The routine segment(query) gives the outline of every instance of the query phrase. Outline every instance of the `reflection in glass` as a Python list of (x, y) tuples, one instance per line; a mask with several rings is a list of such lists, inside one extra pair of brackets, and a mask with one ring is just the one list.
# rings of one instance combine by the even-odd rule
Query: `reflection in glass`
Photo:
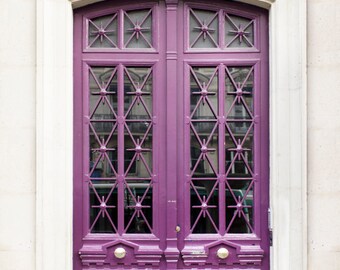
[(226, 14), (225, 23), (225, 37), (226, 47), (239, 48), (246, 48), (254, 46), (254, 24), (252, 20), (245, 18), (237, 16), (231, 15)]
[(151, 9), (145, 9), (143, 10), (139, 10), (129, 11), (125, 13), (124, 20), (124, 41), (125, 47), (130, 48), (152, 48), (152, 14)]
[(191, 148), (191, 161), (190, 168), (193, 173), (193, 177), (216, 177), (218, 170), (218, 132), (217, 128), (216, 123), (208, 122), (197, 122), (192, 124), (193, 128), (191, 130), (191, 142), (190, 140)]
[(227, 180), (226, 199), (226, 219), (227, 233), (252, 233), (253, 229), (253, 207), (254, 197), (253, 188), (253, 184), (251, 180)]
[(190, 9), (190, 48), (214, 48), (218, 47), (219, 40), (218, 39), (218, 33), (219, 31), (218, 26), (218, 13), (214, 11), (203, 10), (195, 9)]
[(191, 227), (192, 233), (218, 233), (218, 211), (218, 185), (216, 181), (212, 180), (201, 181), (199, 180), (192, 180), (191, 183), (190, 193), (191, 195)]
[(135, 180), (133, 181), (127, 181), (125, 186), (124, 197), (124, 217), (125, 229), (127, 233), (152, 233), (152, 204), (153, 206), (152, 197), (152, 187), (150, 181)]
[(191, 99), (191, 103), (190, 105), (192, 117), (194, 119), (216, 119), (218, 110), (218, 104), (217, 106), (218, 98), (218, 79), (216, 69), (217, 68), (197, 67), (192, 68), (190, 83)]
[(100, 181), (92, 181), (89, 188), (90, 196), (89, 198), (90, 202), (90, 232), (95, 233), (117, 233), (117, 198), (118, 198), (116, 182), (110, 181)]
[(226, 89), (225, 112), (226, 116), (230, 119), (248, 119), (252, 118), (253, 110), (253, 91), (254, 77), (253, 70), (249, 67), (228, 67), (228, 72), (226, 75), (226, 83), (225, 87)]
[[(89, 74), (90, 100), (90, 112), (91, 118), (96, 120), (103, 119), (114, 119), (117, 112), (117, 76), (115, 68), (109, 67), (92, 67)], [(100, 94), (105, 90), (105, 96)]]
[(89, 24), (88, 43), (89, 47), (96, 48), (117, 48), (117, 14), (113, 14), (111, 15), (105, 16), (89, 20)]
[(152, 79), (151, 68), (137, 67), (130, 67), (126, 69), (124, 80), (124, 110), (127, 119), (150, 119), (152, 115)]
[[(90, 172), (92, 172), (90, 176), (94, 178), (100, 178), (115, 177), (118, 168), (117, 159), (118, 159), (117, 154), (117, 130), (112, 131), (113, 127), (113, 123), (109, 122), (97, 122), (93, 123), (94, 129), (96, 133), (95, 134), (91, 128), (90, 131)], [(107, 148), (105, 152), (101, 151), (103, 147)], [(105, 132), (104, 128), (107, 128)]]
[[(150, 178), (152, 173), (152, 133), (148, 135), (141, 146), (140, 144), (142, 140), (142, 136), (138, 136), (134, 134), (134, 138), (136, 138), (137, 146), (128, 134), (124, 138), (124, 170), (127, 176), (129, 177)], [(141, 152), (138, 151), (138, 145), (140, 146)]]

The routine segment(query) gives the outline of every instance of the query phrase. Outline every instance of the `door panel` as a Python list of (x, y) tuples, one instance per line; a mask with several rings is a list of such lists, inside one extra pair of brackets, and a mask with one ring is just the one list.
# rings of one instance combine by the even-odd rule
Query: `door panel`
[(269, 242), (267, 225), (268, 191), (268, 70), (267, 12), (261, 9), (234, 3), (207, 4), (202, 2), (170, 1), (126, 2), (123, 6), (107, 1), (75, 10), (75, 79), (75, 97), (75, 121), (83, 126), (75, 125), (74, 216), (74, 269), (269, 269)]

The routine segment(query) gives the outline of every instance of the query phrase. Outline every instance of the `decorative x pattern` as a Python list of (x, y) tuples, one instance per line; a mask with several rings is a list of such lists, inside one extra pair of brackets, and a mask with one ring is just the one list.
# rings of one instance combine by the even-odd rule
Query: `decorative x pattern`
[(240, 46), (243, 42), (244, 43), (249, 47), (254, 47), (254, 45), (250, 39), (250, 37), (252, 33), (253, 32), (249, 31), (250, 27), (253, 27), (254, 20), (251, 20), (245, 24), (238, 24), (234, 22), (228, 14), (225, 14), (227, 22), (229, 22), (229, 23), (233, 30), (229, 30), (227, 34), (234, 36), (227, 43), (226, 47), (229, 47), (237, 38)]
[(218, 230), (217, 226), (214, 221), (209, 212), (209, 209), (216, 208), (217, 208), (217, 205), (210, 205), (209, 202), (211, 199), (215, 191), (216, 192), (217, 191), (218, 181), (216, 181), (207, 197), (205, 195), (201, 196), (194, 182), (196, 181), (191, 181), (191, 187), (192, 189), (195, 193), (198, 199), (199, 199), (200, 205), (193, 205), (192, 208), (196, 208), (200, 209), (200, 211), (196, 219), (191, 228), (191, 233), (193, 232), (200, 219), (208, 217), (215, 231), (218, 232)]
[(190, 13), (196, 22), (197, 22), (198, 26), (193, 27), (193, 30), (199, 32), (197, 36), (192, 42), (190, 45), (191, 48), (195, 46), (199, 39), (203, 37), (204, 42), (208, 37), (214, 45), (216, 47), (218, 47), (218, 41), (216, 41), (212, 35), (212, 33), (217, 32), (218, 32), (218, 29), (215, 29), (211, 27), (211, 26), (214, 21), (218, 16), (218, 12), (212, 14), (212, 16), (209, 20), (205, 19), (202, 20), (196, 13), (193, 9), (190, 9)]
[(227, 208), (235, 209), (235, 210), (232, 217), (230, 221), (227, 225), (226, 233), (228, 233), (230, 230), (237, 217), (247, 224), (247, 226), (250, 231), (253, 232), (253, 228), (251, 224), (250, 225), (249, 215), (248, 218), (244, 210), (248, 209), (253, 207), (251, 205), (247, 205), (246, 200), (247, 196), (248, 196), (251, 189), (253, 188), (254, 180), (250, 180), (252, 181), (249, 181), (249, 185), (246, 190), (243, 194), (243, 196), (236, 196), (235, 194), (236, 190), (231, 188), (231, 187), (228, 181), (226, 181), (226, 185), (230, 192), (235, 203), (234, 205), (227, 205)]
[(215, 96), (216, 92), (209, 91), (209, 88), (216, 77), (217, 72), (219, 68), (215, 68), (208, 82), (201, 82), (198, 78), (196, 72), (192, 69), (194, 68), (190, 67), (190, 70), (193, 77), (195, 81), (200, 89), (200, 91), (196, 92), (197, 91), (192, 92), (192, 95), (197, 96), (199, 96), (199, 99), (192, 112), (190, 117), (194, 119), (194, 116), (197, 112), (201, 104), (203, 105), (207, 104), (211, 111), (215, 119), (217, 119), (217, 113), (214, 108), (209, 98), (209, 96)]
[(105, 196), (100, 197), (96, 189), (94, 184), (90, 181), (90, 186), (92, 189), (99, 203), (98, 205), (93, 205), (90, 207), (95, 208), (99, 208), (99, 211), (92, 224), (90, 228), (90, 233), (93, 230), (96, 224), (100, 217), (104, 218), (106, 217), (114, 232), (117, 233), (117, 229), (107, 209), (114, 208), (117, 206), (109, 205), (108, 206), (108, 202), (114, 190), (117, 186), (117, 181), (113, 184), (109, 193), (106, 197), (105, 199)]
[(151, 181), (144, 192), (142, 197), (138, 196), (136, 197), (130, 188), (128, 183), (126, 183), (126, 188), (128, 192), (133, 200), (133, 205), (130, 205), (126, 207), (134, 209), (134, 213), (131, 216), (125, 228), (124, 232), (128, 231), (129, 228), (136, 216), (139, 218), (141, 217), (144, 221), (146, 225), (150, 232), (152, 232), (152, 227), (146, 217), (143, 211), (143, 209), (147, 208), (151, 208), (151, 206), (149, 205), (144, 205), (143, 202), (149, 191), (152, 186), (152, 182)]
[[(102, 45), (105, 39), (106, 40), (114, 47), (118, 47), (117, 46), (114, 42), (109, 36), (111, 34), (117, 31), (109, 28), (113, 23), (116, 20), (117, 14), (116, 12), (109, 21), (104, 25), (103, 24), (103, 20), (98, 20), (98, 22), (94, 22), (93, 20), (89, 20), (90, 28), (92, 28), (95, 30), (90, 30), (89, 35), (91, 36), (95, 36), (93, 40), (89, 43), (89, 48), (90, 46), (91, 48), (98, 39)], [(97, 24), (100, 23), (100, 25)]]
[(145, 41), (149, 48), (153, 47), (152, 46), (151, 41), (145, 36), (144, 32), (149, 32), (151, 31), (151, 27), (144, 26), (148, 18), (151, 17), (152, 9), (150, 9), (146, 15), (143, 18), (139, 19), (134, 19), (130, 17), (128, 12), (124, 12), (125, 16), (128, 20), (132, 27), (125, 29), (126, 32), (128, 32), (132, 33), (130, 37), (126, 40), (125, 45), (125, 47), (128, 47), (131, 42), (134, 38), (138, 41), (141, 38)]

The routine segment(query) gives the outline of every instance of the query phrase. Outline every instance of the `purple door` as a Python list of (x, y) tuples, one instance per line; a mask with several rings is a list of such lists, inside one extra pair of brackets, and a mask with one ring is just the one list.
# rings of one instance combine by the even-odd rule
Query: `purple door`
[(130, 1), (107, 1), (76, 10), (74, 14), (74, 74), (75, 78), (74, 107), (74, 269), (254, 269), (269, 270), (269, 237), (267, 216), (269, 200), (268, 71), (268, 33), (267, 11), (252, 6), (221, 1), (206, 3), (199, 1)]

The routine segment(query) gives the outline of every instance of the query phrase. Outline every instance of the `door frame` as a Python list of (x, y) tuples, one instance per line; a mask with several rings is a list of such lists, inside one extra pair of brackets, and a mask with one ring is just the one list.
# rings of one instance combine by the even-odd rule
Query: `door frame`
[[(279, 270), (290, 269), (307, 269), (307, 209), (306, 196), (307, 186), (306, 181), (307, 177), (306, 130), (307, 118), (306, 101), (307, 97), (306, 84), (306, 0), (275, 0), (243, 0), (256, 5), (270, 7), (270, 165), (271, 169), (270, 182), (271, 186), (270, 191), (272, 213), (271, 222), (273, 229), (273, 246), (271, 250), (271, 269)], [(72, 269), (72, 200), (73, 120), (73, 91), (72, 60), (73, 42), (72, 1), (77, 5), (85, 5), (98, 0), (62, 0), (56, 1), (38, 0), (37, 5), (37, 108), (36, 169), (37, 177), (36, 190), (37, 194), (36, 209), (36, 257), (37, 269)], [(178, 1), (167, 1), (173, 3)]]

